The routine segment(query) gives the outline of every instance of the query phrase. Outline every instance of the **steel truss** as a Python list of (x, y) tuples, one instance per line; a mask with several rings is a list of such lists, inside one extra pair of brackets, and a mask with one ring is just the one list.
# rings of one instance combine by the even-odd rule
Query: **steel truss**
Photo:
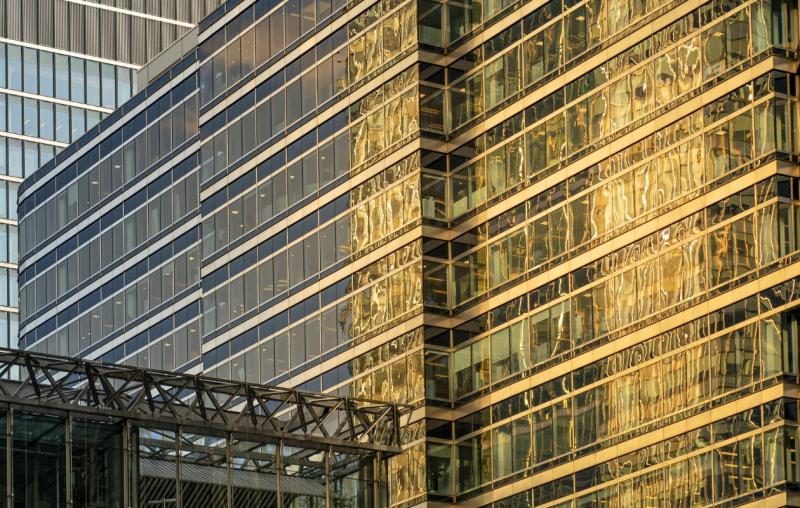
[(12, 404), (16, 407), (39, 408), (51, 413), (55, 410), (111, 419), (124, 419), (135, 425), (166, 429), (180, 427), (184, 430), (206, 434), (210, 432), (238, 439), (274, 443), (306, 450), (304, 455), (313, 451), (341, 452), (350, 455), (380, 455), (384, 457), (400, 453), (400, 420), (410, 415), (410, 408), (391, 403), (306, 392), (294, 389), (124, 366), (4, 348), (0, 348), (0, 403)]

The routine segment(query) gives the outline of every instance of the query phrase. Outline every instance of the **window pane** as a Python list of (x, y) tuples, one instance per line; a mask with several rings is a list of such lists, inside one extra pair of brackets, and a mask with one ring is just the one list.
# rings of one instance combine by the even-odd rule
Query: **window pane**
[(23, 50), (23, 71), (24, 91), (30, 93), (38, 93), (38, 79), (37, 66), (38, 68), (37, 50), (25, 47)]
[(86, 66), (86, 102), (91, 105), (100, 106), (101, 104), (101, 85), (100, 66), (99, 62), (88, 60), (85, 62)]
[(71, 100), (78, 102), (85, 102), (84, 97), (85, 97), (84, 84), (84, 62), (82, 59), (74, 57), (70, 57), (70, 80)]

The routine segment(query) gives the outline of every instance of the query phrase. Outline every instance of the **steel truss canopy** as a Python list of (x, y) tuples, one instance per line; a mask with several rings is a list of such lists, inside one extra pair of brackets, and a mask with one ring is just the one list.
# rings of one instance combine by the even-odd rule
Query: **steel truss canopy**
[(126, 419), (137, 425), (168, 429), (175, 426), (200, 432), (228, 433), (238, 439), (256, 439), (309, 450), (335, 451), (358, 455), (392, 455), (400, 453), (400, 437), (401, 419), (410, 416), (410, 408), (391, 403), (327, 395), (280, 387), (223, 380), (201, 376), (144, 369), (4, 348), (0, 348), (0, 402), (33, 409), (56, 410), (102, 417)]

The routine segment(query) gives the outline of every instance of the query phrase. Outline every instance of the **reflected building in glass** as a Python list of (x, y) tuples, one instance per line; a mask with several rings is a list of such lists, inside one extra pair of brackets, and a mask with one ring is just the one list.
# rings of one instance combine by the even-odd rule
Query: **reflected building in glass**
[(20, 186), (21, 346), (42, 352), (411, 404), (416, 408), (402, 436), (406, 452), (388, 460), (389, 484), (384, 503), (393, 506), (589, 507), (737, 504), (798, 505), (797, 394), (800, 305), (800, 179), (798, 151), (798, 9), (796, 0), (656, 1), (564, 0), (503, 2), (244, 0), (227, 2), (179, 42), (180, 58), (151, 63), (143, 90)]
[[(4, 0), (0, 5), (0, 347), (16, 347), (18, 332), (18, 242), (17, 201), (20, 182), (130, 98), (136, 87), (136, 72), (141, 66), (195, 26), (221, 0), (173, 0), (153, 3), (135, 2), (115, 2), (56, 0)], [(55, 232), (57, 223), (41, 225)]]

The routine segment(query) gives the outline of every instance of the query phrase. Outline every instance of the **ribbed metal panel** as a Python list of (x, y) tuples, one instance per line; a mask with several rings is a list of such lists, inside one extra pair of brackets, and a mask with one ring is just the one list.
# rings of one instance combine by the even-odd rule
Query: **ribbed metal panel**
[(101, 8), (103, 5), (186, 22), (196, 23), (225, 0), (86, 0), (97, 5), (88, 6), (64, 0), (0, 0), (0, 36), (50, 47), (143, 65), (186, 32), (186, 28), (172, 24), (114, 12)]
[(178, 27), (175, 25), (166, 23), (162, 23), (161, 26), (163, 26), (165, 30), (162, 32), (161, 41), (161, 49), (158, 51), (162, 51), (169, 46), (170, 42), (178, 39)]
[(38, 0), (39, 5), (38, 20), (39, 27), (38, 32), (38, 43), (42, 45), (51, 46), (55, 45), (54, 38), (54, 25), (53, 20), (54, 0)]
[(145, 0), (139, 8), (135, 9), (137, 12), (159, 16), (162, 9), (161, 8), (160, 0)]
[(131, 10), (139, 12), (143, 12), (146, 4), (146, 0), (130, 0), (130, 3), (129, 10)]
[(162, 23), (152, 20), (146, 20), (146, 31), (147, 37), (146, 42), (146, 60), (148, 61), (155, 57), (160, 52), (161, 44), (160, 30)]
[(100, 56), (100, 36), (99, 15), (100, 9), (88, 7), (85, 10), (85, 35), (86, 53), (93, 56)]
[(5, 0), (7, 7), (8, 15), (7, 32), (5, 36), (11, 39), (21, 40), (21, 19), (23, 15), (22, 6), (22, 0)]
[(116, 14), (116, 27), (115, 25), (116, 49), (114, 59), (124, 61), (132, 61), (131, 40), (131, 21), (130, 16), (126, 16), (121, 14)]
[(188, 22), (190, 18), (191, 9), (190, 0), (176, 0), (176, 19), (184, 22)]
[(161, 3), (161, 14), (163, 17), (167, 17), (171, 19), (177, 19), (177, 5), (178, 1), (172, 1), (168, 2)]
[(24, 11), (22, 19), (22, 40), (32, 43), (38, 43), (38, 37), (37, 37), (39, 17), (38, 13), (39, 1), (35, 0), (26, 0), (22, 7)]
[(68, 8), (70, 16), (69, 15), (70, 24), (68, 28), (69, 34), (69, 50), (75, 52), (83, 53), (85, 50), (84, 38), (85, 34), (85, 20), (84, 16), (85, 6), (78, 4), (70, 3)]
[(7, 29), (6, 25), (9, 19), (7, 15), (7, 9), (0, 9), (0, 37), (6, 37)]
[(103, 58), (112, 59), (116, 59), (116, 20), (117, 16), (114, 12), (106, 10), (99, 10), (100, 24), (100, 54)]
[(69, 4), (60, 0), (53, 0), (54, 4), (54, 46), (61, 49), (69, 49), (69, 44), (70, 28), (67, 23), (60, 22), (56, 24), (55, 20), (63, 20), (68, 19), (69, 13)]
[(129, 55), (133, 63), (142, 64), (147, 61), (147, 54), (145, 44), (145, 35), (144, 31), (145, 23), (143, 19), (135, 16), (128, 16), (130, 20), (130, 34), (129, 41), (131, 54)]

